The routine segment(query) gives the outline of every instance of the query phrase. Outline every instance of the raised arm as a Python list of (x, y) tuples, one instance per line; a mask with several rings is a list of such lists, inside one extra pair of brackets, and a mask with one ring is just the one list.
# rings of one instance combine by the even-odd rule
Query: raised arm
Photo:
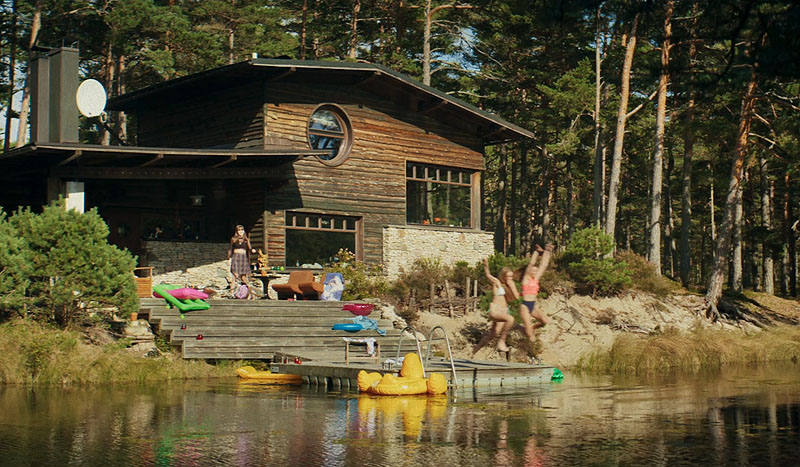
[(545, 248), (541, 261), (536, 273), (535, 277), (538, 281), (546, 270), (549, 264), (552, 254), (554, 247), (553, 245), (548, 243)]
[(537, 260), (539, 256), (544, 250), (537, 244), (535, 247), (536, 249), (532, 255), (524, 273), (524, 276), (520, 279), (523, 280), (532, 273), (532, 270), (536, 265)]
[(488, 258), (484, 258), (483, 262), (484, 268), (484, 272), (487, 278), (491, 284), (495, 287), (500, 286), (501, 284), (499, 280), (490, 273), (489, 267)]

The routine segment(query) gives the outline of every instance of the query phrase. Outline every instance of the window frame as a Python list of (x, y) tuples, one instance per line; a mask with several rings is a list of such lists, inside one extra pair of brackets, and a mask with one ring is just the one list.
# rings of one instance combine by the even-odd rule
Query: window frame
[(337, 153), (333, 158), (327, 159), (317, 156), (318, 160), (325, 165), (332, 166), (338, 166), (345, 162), (348, 158), (352, 149), (353, 137), (352, 124), (349, 116), (341, 106), (331, 103), (322, 103), (314, 108), (309, 115), (306, 124), (306, 138), (310, 149), (316, 149), (313, 145), (311, 139), (312, 135), (316, 136), (331, 137), (340, 137), (339, 133), (326, 130), (312, 129), (310, 124), (311, 120), (315, 113), (324, 110), (332, 113), (342, 129), (341, 136), (342, 140)]
[[(406, 221), (406, 225), (418, 225), (442, 227), (458, 229), (477, 229), (480, 224), (480, 214), (481, 202), (478, 194), (479, 190), (477, 186), (480, 182), (480, 171), (473, 169), (446, 166), (406, 160), (406, 172), (405, 177)], [(448, 225), (436, 224), (427, 224), (408, 221), (408, 183), (410, 182), (431, 183), (469, 188), (468, 204), (469, 212), (467, 227), (452, 227)], [(422, 169), (421, 174), (417, 169)]]
[[(284, 211), (284, 227), (285, 231), (293, 230), (350, 233), (354, 234), (355, 255), (357, 260), (362, 261), (362, 243), (363, 219), (362, 217), (314, 212), (292, 211)], [(287, 236), (285, 232), (284, 237), (284, 258), (288, 258), (286, 239)], [(304, 225), (298, 225), (298, 219), (299, 215), (305, 217)], [(317, 226), (311, 225), (310, 218), (317, 217)], [(325, 218), (329, 219), (329, 227), (322, 226)], [(341, 221), (342, 228), (336, 228), (338, 224), (337, 220)], [(352, 221), (353, 225), (352, 228), (348, 228), (348, 221)]]

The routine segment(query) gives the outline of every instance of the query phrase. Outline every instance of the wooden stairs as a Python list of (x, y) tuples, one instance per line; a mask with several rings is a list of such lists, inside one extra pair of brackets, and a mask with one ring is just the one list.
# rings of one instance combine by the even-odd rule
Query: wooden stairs
[[(297, 357), (304, 361), (344, 362), (345, 337), (354, 338), (373, 337), (380, 345), (382, 359), (395, 357), (401, 330), (393, 329), (391, 320), (379, 319), (379, 311), (375, 309), (369, 317), (376, 320), (379, 328), (387, 331), (383, 337), (375, 330), (362, 330), (357, 332), (335, 331), (330, 328), (336, 323), (352, 323), (354, 315), (341, 309), (344, 302), (255, 300), (210, 300), (211, 309), (182, 313), (174, 308), (167, 308), (163, 299), (143, 298), (140, 302), (140, 315), (146, 315), (155, 332), (167, 338), (172, 345), (180, 347), (184, 359), (244, 359), (275, 360), (286, 357), (292, 358)], [(402, 339), (401, 355), (410, 352), (416, 352), (416, 342), (409, 336)], [(366, 346), (362, 351), (366, 356)]]

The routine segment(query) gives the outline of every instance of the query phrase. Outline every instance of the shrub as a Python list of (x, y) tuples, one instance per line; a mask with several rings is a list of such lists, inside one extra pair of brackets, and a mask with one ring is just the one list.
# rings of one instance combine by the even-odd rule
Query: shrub
[(625, 262), (608, 256), (614, 249), (613, 239), (596, 227), (590, 227), (575, 232), (565, 250), (562, 260), (566, 265), (566, 269), (571, 278), (576, 281), (578, 287), (586, 288), (594, 295), (614, 295), (631, 283), (631, 272)]
[(630, 288), (650, 293), (663, 298), (679, 288), (676, 283), (661, 275), (657, 274), (655, 266), (643, 257), (629, 250), (624, 251), (619, 251), (616, 255), (617, 260), (622, 261), (627, 264), (632, 274), (635, 279), (630, 286)]
[(115, 308), (123, 317), (138, 309), (138, 300), (132, 272), (136, 262), (129, 252), (121, 250), (107, 242), (108, 227), (94, 209), (86, 213), (63, 209), (63, 203), (56, 203), (44, 208), (42, 214), (36, 214), (27, 209), (17, 211), (11, 217), (0, 216), (0, 269), (8, 274), (0, 283), (0, 293), (4, 309), (45, 321), (54, 321), (65, 327), (79, 319), (85, 319), (95, 312), (108, 312)]
[(335, 263), (330, 264), (325, 267), (325, 272), (336, 272), (341, 273), (345, 283), (345, 288), (342, 294), (342, 300), (358, 300), (366, 298), (380, 297), (387, 293), (388, 287), (381, 270), (379, 266), (371, 267), (355, 259), (355, 254), (346, 249), (340, 249), (337, 255), (339, 261)]

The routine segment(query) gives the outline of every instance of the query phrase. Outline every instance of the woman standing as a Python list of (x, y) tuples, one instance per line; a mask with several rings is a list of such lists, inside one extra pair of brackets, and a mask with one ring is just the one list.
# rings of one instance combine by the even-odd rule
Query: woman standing
[(508, 311), (507, 294), (509, 302), (519, 298), (513, 279), (513, 272), (510, 268), (504, 267), (499, 274), (500, 279), (491, 275), (488, 263), (488, 259), (484, 259), (484, 271), (492, 286), (493, 294), (493, 298), (489, 308), (489, 318), (492, 322), (489, 333), (477, 344), (473, 348), (473, 355), (496, 336), (498, 336), (497, 351), (502, 352), (509, 352), (510, 350), (506, 342), (506, 337), (508, 333), (514, 325), (514, 318)]
[(249, 253), (255, 253), (248, 236), (243, 225), (235, 225), (234, 234), (231, 238), (228, 253), (228, 258), (230, 261), (230, 269), (234, 278), (234, 284), (238, 284), (240, 281), (246, 285), (248, 289), (248, 297), (252, 291), (248, 279), (248, 277), (251, 272), (249, 257)]
[[(540, 288), (539, 281), (546, 270), (549, 264), (553, 249), (553, 244), (547, 244), (544, 250), (538, 245), (527, 266), (520, 270), (521, 275), (522, 302), (520, 306), (520, 317), (523, 323), (525, 333), (531, 342), (535, 342), (536, 338), (535, 329), (545, 326), (550, 320), (535, 304)], [(537, 267), (536, 263), (539, 258), (541, 252), (541, 260)], [(532, 318), (537, 319), (534, 324)]]

